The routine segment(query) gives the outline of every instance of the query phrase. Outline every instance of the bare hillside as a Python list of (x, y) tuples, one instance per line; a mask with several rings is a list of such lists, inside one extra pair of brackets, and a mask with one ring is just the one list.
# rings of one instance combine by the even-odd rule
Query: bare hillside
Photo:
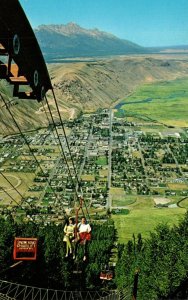
[(179, 77), (183, 77), (188, 75), (188, 62), (183, 59), (177, 59), (173, 57), (168, 57), (162, 56), (157, 58), (137, 56), (139, 57), (121, 57), (114, 59), (94, 62), (68, 63), (52, 65), (49, 68), (54, 88), (59, 101), (71, 107), (76, 107), (82, 110), (94, 110), (100, 107), (109, 107), (116, 101), (124, 97), (135, 90), (139, 85), (145, 82), (151, 82), (163, 80), (173, 80)]
[[(74, 118), (81, 110), (86, 111), (93, 111), (100, 107), (107, 107), (111, 106), (120, 99), (124, 98), (135, 90), (142, 84), (146, 82), (151, 82), (163, 80), (173, 80), (177, 78), (188, 76), (188, 62), (186, 56), (162, 56), (135, 56), (117, 57), (113, 59), (106, 60), (93, 62), (65, 63), (48, 65), (49, 70), (56, 97), (58, 101), (58, 105), (63, 119)], [(11, 110), (23, 130), (30, 130), (34, 128), (47, 125), (48, 121), (44, 108), (42, 104), (32, 100), (28, 101), (15, 99), (11, 99), (10, 87), (2, 81), (0, 83), (0, 90), (7, 100), (11, 101)], [(0, 134), (10, 133), (16, 131), (18, 131), (8, 112), (3, 106), (3, 102), (0, 98), (1, 111), (0, 112)], [(49, 102), (53, 112), (54, 117), (58, 116), (55, 107), (51, 91), (49, 91), (48, 96)]]

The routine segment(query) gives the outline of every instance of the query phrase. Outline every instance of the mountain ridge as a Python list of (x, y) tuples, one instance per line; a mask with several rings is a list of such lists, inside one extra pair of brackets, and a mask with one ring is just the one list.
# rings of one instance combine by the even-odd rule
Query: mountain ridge
[(94, 35), (103, 36), (103, 35), (111, 37), (117, 38), (116, 36), (110, 33), (103, 31), (99, 30), (98, 28), (88, 29), (84, 28), (77, 24), (73, 22), (70, 22), (66, 24), (48, 24), (50, 25), (43, 24), (39, 25), (35, 30), (35, 32), (42, 30), (48, 30), (56, 32), (61, 34), (65, 34), (69, 35), (74, 34), (80, 34), (84, 33), (90, 35)]
[(100, 56), (113, 55), (136, 54), (147, 53), (148, 49), (141, 46), (128, 40), (121, 39), (110, 33), (105, 32), (100, 30), (96, 28), (92, 29), (87, 29), (83, 28), (75, 23), (72, 22), (65, 25), (63, 24), (40, 25), (35, 29), (35, 33), (38, 40), (43, 53), (46, 60), (56, 58), (77, 57)]

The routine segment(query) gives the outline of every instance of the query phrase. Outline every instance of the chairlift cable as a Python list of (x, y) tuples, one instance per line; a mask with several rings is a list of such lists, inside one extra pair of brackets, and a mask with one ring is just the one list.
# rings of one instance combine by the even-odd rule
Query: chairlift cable
[[(2, 96), (1, 94), (1, 96), (5, 105), (5, 107), (6, 107), (14, 122), (19, 131), (20, 134), (24, 140), (29, 149), (30, 152), (34, 158), (35, 161), (40, 169), (44, 175), (45, 175), (45, 174), (41, 166), (33, 152), (30, 146), (30, 145), (25, 137), (25, 136), (19, 126), (17, 122), (9, 108), (5, 100)], [(48, 183), (50, 186), (52, 191), (56, 198), (57, 199), (58, 199), (56, 194), (53, 189), (50, 182), (49, 182), (47, 178)], [(64, 213), (64, 210), (63, 211)]]
[[(27, 183), (27, 182), (22, 179), (21, 179), (25, 184), (28, 189), (29, 189), (29, 187)], [(12, 134), (8, 134), (8, 136), (12, 136), (13, 135), (14, 136), (18, 133), (10, 133)], [(3, 97), (0, 91), (1, 100), (2, 99), (4, 101)], [(4, 126), (7, 128), (8, 132), (9, 131), (9, 127), (8, 129), (7, 125)], [(6, 104), (4, 104), (4, 107), (6, 107)], [(4, 103), (5, 103), (6, 102), (4, 102)], [(25, 158), (25, 155), (24, 156)]]
[(55, 129), (56, 134), (59, 142), (59, 146), (60, 146), (64, 161), (65, 161), (68, 171), (68, 173), (71, 179), (73, 185), (74, 191), (75, 189), (75, 194), (78, 200), (79, 196), (77, 192), (74, 180), (70, 170), (69, 164), (64, 151), (62, 144), (57, 128), (56, 123), (55, 123), (53, 115), (47, 98), (45, 95), (45, 99), (52, 122)]
[(66, 157), (62, 144), (57, 128), (57, 127), (55, 123), (53, 115), (48, 101), (47, 97), (45, 96), (46, 103), (49, 111), (52, 122), (56, 132), (59, 143), (63, 157), (64, 160), (66, 164), (68, 171), (68, 173), (71, 179), (75, 192), (76, 197), (78, 198), (78, 196), (74, 180), (72, 175), (70, 169), (67, 158)]
[[(62, 144), (60, 139), (59, 134), (57, 130), (56, 124), (55, 124), (53, 115), (52, 114), (51, 109), (47, 98), (45, 95), (45, 98), (48, 108), (55, 130), (59, 141), (59, 145), (60, 145), (62, 151), (63, 157), (67, 166), (69, 175), (73, 184), (73, 185), (77, 199), (79, 199), (78, 191), (77, 190), (74, 180), (72, 176), (68, 162), (66, 157), (65, 154)], [(83, 215), (85, 215), (84, 210), (83, 212), (83, 208), (82, 211)]]
[[(50, 124), (50, 117), (49, 119), (48, 114), (45, 107), (44, 103), (43, 102), (45, 101), (40, 102), (42, 103), (42, 106), (46, 116), (48, 123), (48, 128)], [(53, 130), (52, 129), (52, 133), (54, 137), (55, 140), (55, 135)], [(58, 143), (58, 148), (60, 153), (61, 148), (60, 150), (60, 146)], [(46, 98), (45, 99), (46, 101)], [(52, 121), (53, 123), (53, 120)]]
[[(78, 188), (80, 188), (80, 180), (79, 180), (77, 172), (75, 166), (71, 151), (67, 136), (66, 134), (64, 125), (62, 119), (59, 109), (57, 101), (53, 87), (52, 89), (53, 97), (55, 102), (57, 111), (58, 111), (58, 115), (60, 120), (61, 126), (62, 127), (66, 142), (67, 146), (70, 156), (71, 160), (75, 175), (75, 177), (77, 184), (75, 186), (75, 192), (77, 196), (77, 198), (79, 198), (78, 195)], [(87, 207), (86, 208), (87, 213), (89, 217), (90, 220), (90, 218), (89, 213)], [(84, 200), (84, 205), (86, 206), (85, 202)], [(83, 213), (85, 216), (84, 212)], [(83, 209), (82, 210), (83, 212)]]
[[(53, 124), (53, 128), (55, 128), (56, 133), (58, 138), (59, 143), (58, 144), (58, 149), (61, 154), (64, 153), (63, 154), (63, 159), (66, 160), (66, 157), (63, 150), (61, 146), (61, 144), (58, 132), (56, 128), (56, 124), (55, 124), (53, 116), (51, 111), (50, 106), (47, 99), (46, 94), (44, 98), (45, 99), (47, 107), (48, 107), (48, 110), (50, 114), (51, 120)], [(45, 101), (42, 101), (42, 106), (49, 124), (50, 124), (50, 119), (48, 115), (47, 111), (43, 102)], [(56, 138), (56, 137), (53, 129), (52, 129), (52, 133), (54, 137), (54, 141)], [(70, 170), (67, 162), (68, 172), (69, 170), (69, 174), (71, 177)], [(62, 150), (62, 153), (61, 152)], [(74, 182), (73, 183), (74, 185)]]
[[(44, 172), (39, 163), (36, 157), (32, 151), (32, 150), (26, 138), (25, 137), (25, 136), (19, 126), (10, 109), (9, 108), (8, 104), (7, 103), (2, 95), (2, 93), (0, 93), (1, 97), (2, 101), (3, 100), (5, 108), (7, 109), (13, 120), (15, 124), (18, 129), (20, 134), (24, 140), (29, 149), (30, 152), (34, 158), (35, 161), (39, 167), (43, 174), (44, 174)], [(54, 194), (56, 198), (57, 199), (58, 199), (57, 196), (52, 187), (51, 188), (51, 189)], [(23, 199), (23, 195), (21, 195), (13, 185), (12, 186), (19, 194)], [(66, 213), (63, 207), (63, 212), (65, 216), (66, 214)], [(49, 182), (48, 183), (51, 187), (51, 183)], [(3, 174), (2, 175), (5, 177)], [(11, 184), (10, 181), (9, 183)]]
[[(9, 135), (13, 135), (17, 134), (15, 133), (10, 132), (10, 127), (9, 129), (6, 123), (4, 123), (2, 124), (6, 127), (7, 131), (7, 133), (4, 128), (0, 128), (3, 130), (4, 134), (8, 135), (6, 134), (9, 132), (8, 136)], [(0, 92), (1, 99), (4, 101), (3, 99), (2, 92)], [(5, 107), (5, 105), (3, 105), (2, 107), (1, 105), (1, 109)]]
[[(22, 208), (24, 212), (25, 210), (26, 209), (14, 199), (2, 186), (0, 189), (2, 189), (4, 193), (6, 193), (17, 205), (17, 206)], [(12, 184), (0, 170), (0, 175), (2, 175), (5, 179), (12, 187), (21, 197), (21, 199), (24, 199), (24, 196), (22, 195), (21, 194)], [(31, 204), (27, 202), (27, 204), (31, 207), (29, 208), (33, 208)], [(39, 215), (42, 221), (43, 221), (43, 219), (41, 215)], [(30, 222), (31, 220), (35, 225), (35, 223), (31, 218)]]
[[(8, 195), (17, 205), (19, 207), (25, 211), (25, 208), (14, 199), (2, 186), (0, 189), (2, 189), (4, 193)], [(0, 173), (7, 181), (12, 187), (21, 197), (22, 200), (24, 198), (22, 194), (21, 196), (21, 194), (12, 184), (1, 171)], [(33, 208), (30, 203), (27, 202), (28, 205), (32, 208)], [(32, 220), (29, 221), (31, 221), (35, 224), (36, 223)], [(42, 217), (40, 216), (42, 220), (43, 221)]]
[[(22, 208), (20, 204), (6, 191), (3, 187), (0, 187), (0, 191), (1, 189), (6, 195), (7, 193), (7, 196), (11, 198), (11, 200), (15, 202), (16, 204)], [(2, 173), (1, 174), (2, 176)], [(6, 178), (6, 180), (7, 180), (7, 179)], [(15, 189), (15, 188), (14, 187), (14, 189)]]
[(42, 100), (41, 103), (46, 116), (48, 122), (48, 126), (50, 124), (50, 120), (48, 116), (47, 112), (45, 108), (45, 106)]
[(11, 186), (21, 197), (22, 198), (24, 198), (22, 194), (15, 188), (17, 187), (13, 187), (15, 186), (8, 180), (10, 179), (6, 179), (8, 178), (0, 171), (0, 175), (4, 176), (3, 177)]
[(49, 103), (47, 97), (45, 97), (46, 102), (48, 107), (48, 109), (50, 113), (51, 118), (56, 132), (60, 147), (61, 147), (62, 155), (63, 153), (63, 158), (66, 163), (68, 170), (69, 175), (73, 184), (74, 185), (75, 185), (70, 169), (65, 153), (61, 142), (57, 128), (53, 117)]
[(57, 101), (53, 87), (52, 88), (52, 92), (55, 103), (59, 118), (63, 131), (65, 138), (67, 146), (70, 156), (72, 164), (74, 170), (75, 176), (77, 183), (76, 190), (79, 186), (79, 181), (77, 172), (75, 166), (72, 156), (71, 150), (70, 147), (67, 136), (66, 134), (64, 125), (62, 119), (59, 109), (57, 102)]
[(91, 221), (91, 220), (90, 216), (87, 205), (86, 204), (84, 200), (84, 205), (86, 209), (86, 210), (88, 217), (90, 223)]

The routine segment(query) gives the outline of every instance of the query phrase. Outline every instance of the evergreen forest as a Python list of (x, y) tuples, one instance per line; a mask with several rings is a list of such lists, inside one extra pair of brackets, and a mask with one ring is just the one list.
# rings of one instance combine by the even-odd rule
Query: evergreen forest
[[(153, 300), (162, 299), (188, 299), (188, 235), (188, 212), (185, 216), (176, 226), (170, 227), (166, 224), (159, 224), (154, 232), (150, 232), (150, 237), (146, 239), (142, 239), (141, 233), (134, 237), (126, 244), (117, 244), (117, 232), (111, 219), (100, 223), (92, 224), (92, 239), (89, 243), (88, 253), (89, 253), (87, 262), (82, 262), (83, 248), (79, 245), (78, 254), (76, 260), (65, 257), (65, 244), (63, 241), (63, 232), (64, 224), (56, 225), (52, 223), (46, 226), (42, 226), (31, 222), (27, 223), (16, 223), (11, 216), (0, 218), (0, 255), (1, 279), (28, 285), (38, 286), (40, 282), (40, 287), (69, 290), (73, 289), (88, 290), (117, 289), (125, 295), (131, 295), (133, 290), (135, 274), (138, 273), (138, 282), (137, 299), (142, 300), (149, 299)], [(37, 262), (24, 262), (15, 269), (7, 268), (14, 263), (12, 254), (14, 237), (38, 237), (38, 247)], [(114, 278), (105, 285), (100, 279), (101, 268), (109, 263), (114, 247), (117, 252), (116, 266), (114, 270)], [(75, 272), (80, 270), (83, 272)]]

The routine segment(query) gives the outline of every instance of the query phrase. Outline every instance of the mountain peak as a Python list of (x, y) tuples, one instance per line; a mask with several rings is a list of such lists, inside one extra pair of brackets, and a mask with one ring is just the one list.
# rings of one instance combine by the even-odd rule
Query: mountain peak
[(42, 30), (56, 33), (64, 35), (77, 35), (82, 34), (90, 36), (107, 36), (115, 38), (115, 36), (110, 33), (104, 32), (105, 31), (101, 31), (97, 28), (91, 29), (87, 29), (83, 28), (77, 24), (73, 22), (70, 22), (66, 24), (58, 24), (42, 25), (38, 26), (36, 30), (34, 31), (38, 32)]
[(61, 24), (63, 25), (59, 25), (59, 29), (60, 28), (62, 33), (67, 34), (65, 33), (70, 34), (77, 34), (83, 31), (84, 29), (82, 28), (77, 24), (73, 22), (70, 22), (65, 25)]
[(74, 29), (78, 30), (82, 29), (79, 25), (73, 22), (69, 22), (69, 24), (68, 22), (66, 26), (65, 24), (66, 27), (71, 29), (74, 30), (76, 30)]
[(71, 22), (65, 25), (63, 24), (56, 24), (44, 25), (44, 24), (37, 27), (36, 32), (43, 30), (44, 31), (48, 31), (57, 33), (66, 35), (67, 34), (73, 34), (78, 32), (82, 30), (82, 28), (78, 25), (75, 23)]

